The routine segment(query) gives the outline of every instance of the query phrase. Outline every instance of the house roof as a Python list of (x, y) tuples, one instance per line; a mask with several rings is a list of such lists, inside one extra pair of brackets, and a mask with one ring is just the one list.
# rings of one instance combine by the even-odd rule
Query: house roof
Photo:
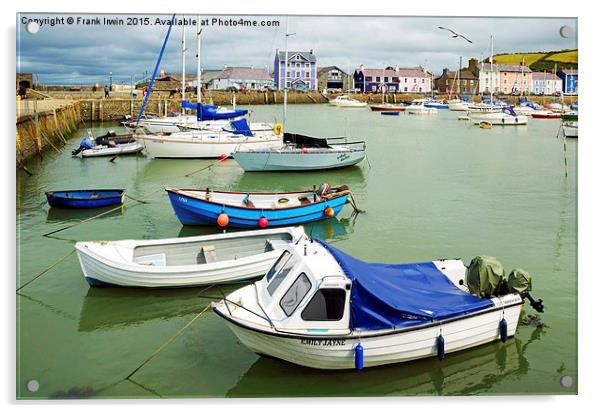
[(386, 77), (424, 77), (426, 78), (431, 76), (421, 68), (417, 68), (398, 68), (397, 70), (389, 68), (385, 69), (357, 69), (356, 72), (363, 72), (364, 76), (379, 77), (385, 76)]
[(557, 75), (553, 73), (541, 72), (533, 72), (533, 77), (532, 75), (533, 80), (560, 80), (560, 79)]
[[(494, 63), (494, 71), (511, 72), (519, 72), (530, 73), (533, 71), (527, 66), (512, 64), (500, 64)], [(491, 72), (491, 63), (481, 63), (478, 65), (479, 69), (484, 71)], [(481, 69), (481, 64), (483, 65)]]
[[(460, 72), (460, 79), (474, 79), (474, 80), (478, 79), (478, 75), (477, 77), (471, 70), (467, 69), (462, 69)], [(448, 78), (454, 78), (458, 75), (456, 75), (457, 71), (453, 71), (447, 70), (447, 71), (437, 78), (437, 80), (441, 78), (443, 74), (447, 74)]]
[(578, 70), (576, 69), (562, 69), (558, 71), (561, 72), (562, 72), (567, 75), (578, 75)]
[(254, 80), (271, 80), (269, 73), (263, 68), (239, 67), (226, 67), (219, 75), (215, 76), (216, 78), (229, 79)]
[[(299, 55), (306, 60), (310, 62), (316, 62), (316, 58), (312, 51), (308, 52), (300, 51), (288, 51), (288, 59), (291, 60), (294, 56)], [(282, 51), (278, 51), (277, 54), (278, 54), (278, 58), (281, 62), (285, 60), (285, 52)]]
[(325, 67), (318, 67), (317, 70), (318, 74), (321, 74), (327, 71), (335, 70), (335, 69), (343, 73), (343, 74), (347, 74), (344, 71), (336, 66), (327, 66)]

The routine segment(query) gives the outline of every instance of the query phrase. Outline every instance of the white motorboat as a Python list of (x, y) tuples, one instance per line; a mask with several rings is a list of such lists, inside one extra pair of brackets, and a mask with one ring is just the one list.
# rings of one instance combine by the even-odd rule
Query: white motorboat
[(230, 122), (230, 127), (222, 130), (205, 130), (181, 132), (167, 135), (137, 135), (136, 139), (142, 142), (148, 154), (153, 158), (222, 158), (230, 156), (234, 150), (255, 148), (259, 149), (280, 148), (282, 145), (281, 126), (275, 125), (273, 129), (251, 132), (244, 118)]
[[(317, 138), (296, 134), (284, 133), (284, 145), (280, 148), (274, 148), (265, 150), (250, 148), (237, 150), (231, 155), (245, 171), (291, 171), (318, 170), (338, 168), (355, 165), (360, 162), (366, 157), (365, 142), (350, 142), (332, 143), (326, 138)], [(340, 138), (332, 140), (339, 142)]]
[(346, 95), (341, 95), (329, 101), (329, 104), (334, 106), (341, 107), (350, 108), (367, 107), (367, 102), (361, 102), (355, 99), (353, 99)]
[(425, 99), (416, 99), (412, 101), (411, 105), (407, 107), (406, 111), (410, 114), (427, 115), (433, 115), (438, 113), (438, 109), (433, 107), (428, 107), (424, 105), (429, 101)]
[(537, 110), (530, 106), (524, 105), (519, 106), (513, 107), (514, 112), (518, 115), (531, 116), (534, 112), (538, 111)]
[[(532, 281), (524, 271), (514, 270), (508, 278), (509, 293), (482, 298), (470, 292), (474, 287), (475, 271), (478, 280), (489, 279), (483, 273), (504, 274), (495, 266), (482, 266), (485, 257), (475, 259), (468, 270), (460, 260), (442, 260), (413, 264), (371, 264), (356, 259), (319, 240), (307, 241), (288, 246), (262, 280), (237, 290), (213, 304), (215, 313), (225, 320), (240, 342), (258, 354), (317, 369), (357, 369), (436, 356), (443, 359), (447, 353), (463, 350), (497, 340), (504, 340), (515, 335), (524, 298), (534, 301), (528, 294)], [(537, 301), (533, 307), (543, 312), (543, 303)]]
[(512, 126), (513, 125), (526, 125), (528, 122), (528, 117), (524, 115), (519, 115), (508, 109), (508, 112), (504, 111), (502, 112), (480, 113), (472, 113), (469, 115), (471, 121), (475, 124), (481, 124), (481, 122), (486, 122), (492, 125)]
[(578, 136), (578, 122), (574, 121), (576, 122), (564, 122), (562, 128), (563, 126), (563, 132), (566, 138), (577, 138)]
[(153, 240), (89, 241), (76, 243), (75, 248), (86, 281), (92, 286), (153, 287), (159, 288), (172, 287), (186, 287), (240, 281), (264, 275), (280, 255), (284, 246), (298, 242), (306, 237), (302, 227), (286, 227), (277, 229), (268, 229), (200, 236)]
[(479, 102), (481, 103), (471, 104), (467, 107), (470, 112), (486, 112), (484, 113), (500, 112), (503, 110), (502, 106), (490, 104), (489, 103)]

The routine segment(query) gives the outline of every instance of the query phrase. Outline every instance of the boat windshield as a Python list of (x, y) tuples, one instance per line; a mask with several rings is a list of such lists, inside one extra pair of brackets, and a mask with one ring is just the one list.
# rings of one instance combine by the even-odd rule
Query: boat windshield
[(286, 277), (295, 264), (295, 260), (292, 255), (289, 251), (284, 251), (280, 257), (268, 272), (267, 275), (267, 280), (269, 284), (267, 289), (271, 296), (276, 291), (278, 287)]

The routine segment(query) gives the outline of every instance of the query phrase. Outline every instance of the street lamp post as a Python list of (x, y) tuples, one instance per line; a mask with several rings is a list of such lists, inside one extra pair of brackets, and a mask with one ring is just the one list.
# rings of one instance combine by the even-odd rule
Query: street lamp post
[(112, 72), (108, 73), (110, 74), (109, 83), (109, 91), (112, 91)]

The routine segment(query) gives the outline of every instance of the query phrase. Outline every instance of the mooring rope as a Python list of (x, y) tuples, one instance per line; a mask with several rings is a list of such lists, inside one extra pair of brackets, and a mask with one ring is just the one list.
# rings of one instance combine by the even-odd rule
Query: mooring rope
[(185, 177), (189, 177), (195, 174), (203, 171), (209, 169), (214, 166), (214, 165), (226, 160), (227, 159), (223, 159), (219, 158), (221, 159), (215, 161), (204, 167), (197, 170), (195, 170), (184, 175)]
[(178, 337), (195, 321), (207, 311), (211, 306), (209, 303), (204, 309), (185, 325), (175, 334), (171, 337), (164, 343), (146, 358), (143, 362), (130, 373), (125, 379), (128, 380), (136, 373), (141, 369), (173, 342)]
[(27, 282), (21, 286), (16, 290), (17, 293), (22, 289), (45, 274), (60, 263), (66, 259), (72, 254), (76, 251), (73, 248), (70, 252), (58, 260), (50, 266), (44, 270), (32, 279)]

